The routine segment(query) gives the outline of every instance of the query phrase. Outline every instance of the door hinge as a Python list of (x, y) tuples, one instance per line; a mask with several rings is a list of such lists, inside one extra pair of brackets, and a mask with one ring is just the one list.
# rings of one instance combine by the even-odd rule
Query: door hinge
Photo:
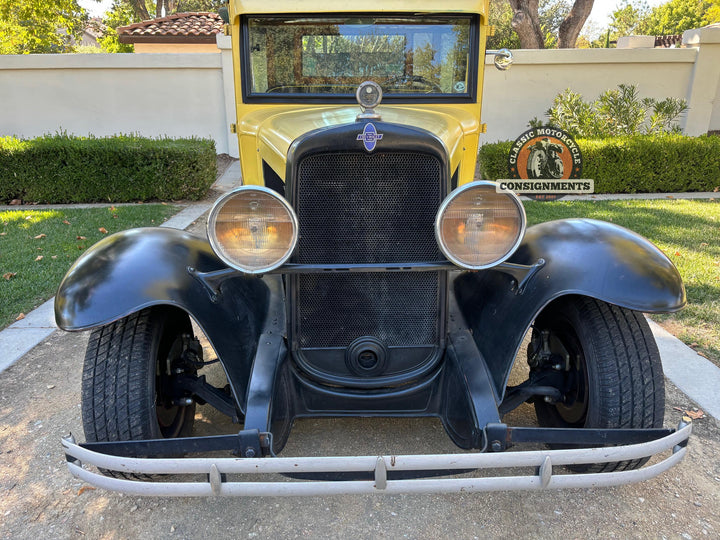
[(491, 37), (495, 35), (496, 29), (497, 28), (493, 25), (488, 25), (487, 28), (487, 37)]
[(487, 124), (485, 123), (481, 123), (480, 126), (480, 130), (479, 128), (480, 133), (486, 133), (487, 131)]
[(223, 32), (225, 36), (230, 36), (232, 33), (232, 26), (229, 24), (225, 24), (223, 28)]
[(230, 132), (236, 134), (237, 132), (237, 126), (235, 123), (231, 123), (230, 126)]

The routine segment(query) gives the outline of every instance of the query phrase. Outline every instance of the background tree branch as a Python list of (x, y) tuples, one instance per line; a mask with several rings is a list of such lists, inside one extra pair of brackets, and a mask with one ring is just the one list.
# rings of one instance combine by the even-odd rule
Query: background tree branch
[(137, 17), (141, 20), (147, 20), (151, 19), (147, 8), (144, 0), (127, 0), (134, 12)]
[(544, 41), (538, 14), (539, 6), (539, 0), (508, 0), (513, 10), (513, 16), (511, 25), (519, 37), (522, 49), (540, 49), (545, 48)]
[(575, 0), (575, 1), (570, 11), (560, 25), (558, 35), (558, 48), (573, 48), (579, 35), (581, 30), (590, 14), (595, 0)]

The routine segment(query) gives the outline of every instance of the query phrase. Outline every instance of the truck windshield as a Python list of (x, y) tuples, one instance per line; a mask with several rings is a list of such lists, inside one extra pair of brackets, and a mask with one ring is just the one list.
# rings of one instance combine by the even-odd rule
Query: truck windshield
[(386, 96), (418, 94), (422, 95), (468, 97), (474, 81), (470, 80), (473, 25), (472, 16), (417, 16), (413, 17), (389, 16), (364, 18), (347, 16), (343, 17), (252, 17), (247, 19), (244, 61), (248, 63), (246, 70), (246, 92), (252, 96), (294, 94), (298, 97), (324, 95), (354, 96), (358, 84), (369, 79), (381, 85)]

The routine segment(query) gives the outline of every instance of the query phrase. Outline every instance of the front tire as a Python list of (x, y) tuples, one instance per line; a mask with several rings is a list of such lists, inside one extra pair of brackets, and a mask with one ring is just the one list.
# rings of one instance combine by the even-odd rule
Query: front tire
[(551, 178), (557, 179), (561, 179), (564, 173), (564, 164), (559, 156), (555, 155), (553, 158), (548, 161), (548, 171)]
[(82, 416), (86, 441), (117, 441), (185, 437), (191, 434), (195, 413), (195, 403), (180, 405), (172, 403), (178, 396), (170, 395), (170, 381), (175, 369), (192, 370), (182, 362), (186, 343), (192, 336), (192, 329), (188, 315), (176, 309), (149, 308), (92, 331), (89, 341), (83, 369), (82, 390)]
[(547, 159), (543, 151), (536, 148), (531, 150), (528, 159), (526, 168), (528, 179), (538, 179), (543, 177), (543, 170)]
[[(545, 427), (608, 428), (657, 428), (663, 426), (665, 397), (663, 371), (657, 346), (646, 320), (640, 313), (586, 297), (568, 297), (555, 302), (539, 316), (535, 323), (528, 358), (535, 376), (554, 381), (565, 397), (563, 402), (549, 403), (539, 397), (535, 397), (535, 408), (539, 425)], [(570, 467), (577, 472), (606, 472), (639, 468), (647, 459)], [(545, 354), (537, 355), (544, 348)]]

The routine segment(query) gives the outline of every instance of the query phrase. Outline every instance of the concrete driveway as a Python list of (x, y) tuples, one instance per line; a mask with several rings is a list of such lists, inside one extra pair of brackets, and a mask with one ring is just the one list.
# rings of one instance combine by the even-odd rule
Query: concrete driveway
[[(87, 333), (73, 334), (56, 333), (0, 375), (0, 537), (18, 539), (59, 538), (379, 538), (482, 538), (556, 538), (627, 537), (650, 538), (720, 538), (720, 428), (712, 417), (697, 421), (688, 456), (680, 465), (660, 477), (641, 484), (603, 489), (483, 494), (210, 499), (135, 498), (88, 488), (67, 473), (59, 439), (71, 431), (82, 438), (80, 411), (80, 378)], [(283, 455), (339, 455), (448, 452), (455, 451), (438, 422), (428, 420), (328, 419), (298, 421)], [(198, 408), (198, 432), (205, 433), (236, 429), (206, 407)], [(693, 406), (683, 394), (669, 384), (665, 425), (676, 425), (682, 412), (673, 409)], [(529, 404), (514, 413), (516, 422), (532, 423), (533, 412)]]

